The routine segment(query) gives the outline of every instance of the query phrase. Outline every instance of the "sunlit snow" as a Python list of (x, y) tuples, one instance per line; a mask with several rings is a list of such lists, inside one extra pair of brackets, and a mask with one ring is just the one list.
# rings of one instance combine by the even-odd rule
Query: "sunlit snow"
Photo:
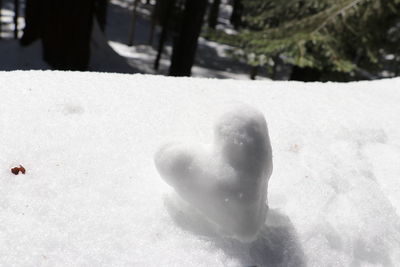
[[(400, 260), (400, 115), (400, 79), (345, 84), (220, 80), (113, 74), (29, 71), (29, 72), (0, 72), (0, 266), (266, 266), (400, 266)], [(268, 184), (268, 211), (265, 223), (254, 242), (242, 242), (216, 231), (203, 215), (185, 201), (179, 199), (173, 189), (162, 180), (154, 164), (154, 155), (165, 141), (174, 140), (184, 143), (208, 144), (214, 141), (213, 122), (227, 111), (225, 103), (246, 103), (261, 112), (266, 118), (273, 154), (274, 170)], [(10, 169), (21, 164), (26, 170), (26, 174), (13, 175)]]

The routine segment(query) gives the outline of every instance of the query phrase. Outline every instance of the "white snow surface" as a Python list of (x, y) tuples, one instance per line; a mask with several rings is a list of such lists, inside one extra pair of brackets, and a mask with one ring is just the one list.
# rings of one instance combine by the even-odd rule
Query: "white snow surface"
[(227, 109), (226, 113), (221, 116), (214, 128), (214, 142), (208, 146), (204, 144), (192, 144), (170, 143), (162, 146), (155, 156), (156, 167), (166, 182), (174, 187), (177, 193), (190, 203), (210, 220), (216, 223), (222, 231), (245, 242), (255, 241), (259, 232), (264, 225), (267, 211), (267, 188), (268, 180), (272, 172), (272, 152), (266, 122), (262, 113), (249, 106), (242, 105)]
[[(400, 266), (400, 261), (400, 126), (400, 79), (345, 84), (222, 80), (115, 74), (28, 71), (28, 72), (0, 72), (0, 266), (305, 266)], [(213, 122), (225, 111), (226, 103), (247, 103), (266, 116), (273, 153), (274, 171), (269, 181), (268, 196), (269, 210), (265, 224), (256, 241), (245, 243), (221, 235), (189, 205), (179, 199), (173, 189), (162, 180), (154, 166), (153, 157), (161, 144), (169, 140), (178, 140), (182, 142), (211, 143), (213, 139)], [(20, 164), (27, 169), (26, 175), (13, 175), (9, 169)]]

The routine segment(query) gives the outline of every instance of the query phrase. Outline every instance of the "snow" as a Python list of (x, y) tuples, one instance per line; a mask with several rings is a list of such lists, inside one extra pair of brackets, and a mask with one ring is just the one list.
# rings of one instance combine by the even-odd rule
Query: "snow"
[(209, 146), (201, 145), (188, 145), (177, 143), (170, 143), (163, 146), (157, 153), (155, 157), (156, 167), (166, 182), (174, 187), (176, 191), (209, 219), (218, 224), (222, 231), (230, 234), (245, 242), (254, 241), (266, 219), (267, 207), (266, 203), (267, 195), (267, 184), (272, 171), (272, 154), (265, 117), (258, 111), (250, 107), (242, 106), (232, 107), (220, 118), (214, 129), (214, 144)]
[[(320, 266), (398, 266), (400, 262), (400, 202), (398, 194), (400, 187), (400, 79), (345, 84), (223, 80), (163, 77), (159, 76), (39, 71), (0, 72), (0, 266)], [(226, 111), (225, 103), (246, 103), (264, 114), (267, 122), (273, 153), (274, 171), (268, 183), (268, 213), (265, 224), (254, 242), (246, 243), (222, 235), (199, 213), (184, 201), (179, 199), (173, 189), (161, 179), (152, 160), (160, 145), (170, 140), (178, 140), (183, 143), (213, 143), (213, 122)], [(20, 164), (26, 169), (26, 174), (13, 175), (10, 170)]]

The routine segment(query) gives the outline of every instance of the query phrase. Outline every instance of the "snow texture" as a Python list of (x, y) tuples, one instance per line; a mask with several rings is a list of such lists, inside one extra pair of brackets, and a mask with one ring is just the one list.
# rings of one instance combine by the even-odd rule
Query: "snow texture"
[[(0, 266), (14, 267), (47, 266), (287, 266), (400, 266), (400, 79), (393, 79), (345, 84), (223, 80), (161, 77), (157, 76), (39, 71), (0, 73)], [(178, 140), (183, 143), (213, 143), (213, 121), (226, 111), (224, 105), (228, 103), (245, 102), (266, 116), (273, 155), (274, 170), (268, 184), (268, 213), (265, 223), (255, 241), (248, 243), (221, 235), (190, 205), (179, 199), (173, 189), (161, 179), (153, 161), (154, 155), (165, 140)], [(20, 164), (26, 168), (26, 174), (13, 175), (9, 169)]]
[(172, 186), (186, 200), (195, 206), (212, 221), (216, 222), (224, 231), (244, 241), (254, 241), (260, 229), (264, 224), (267, 212), (267, 190), (268, 180), (272, 172), (272, 154), (265, 117), (258, 111), (248, 106), (240, 106), (229, 111), (220, 118), (214, 129), (214, 146), (206, 147), (197, 145), (171, 144), (166, 145), (159, 150), (155, 157), (156, 167), (166, 182)]

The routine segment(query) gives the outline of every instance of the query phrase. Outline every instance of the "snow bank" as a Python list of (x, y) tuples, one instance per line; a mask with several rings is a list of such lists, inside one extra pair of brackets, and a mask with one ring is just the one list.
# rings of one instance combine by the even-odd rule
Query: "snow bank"
[(267, 184), (272, 171), (272, 156), (267, 127), (264, 117), (261, 113), (248, 106), (238, 106), (229, 111), (220, 118), (214, 129), (215, 134), (213, 147), (202, 147), (198, 145), (169, 144), (162, 147), (155, 156), (156, 167), (167, 183), (173, 186), (178, 193), (197, 208), (211, 220), (217, 223), (222, 230), (246, 242), (254, 241), (260, 229), (264, 224), (267, 211)]
[[(47, 72), (0, 72), (0, 266), (307, 266), (396, 266), (400, 264), (400, 199), (398, 195), (400, 188), (400, 79), (344, 84), (328, 83), (254, 82), (108, 74)], [(213, 143), (212, 122), (224, 112), (225, 102), (244, 102), (262, 112), (266, 117), (274, 155), (274, 171), (268, 185), (268, 215), (256, 241), (247, 243), (219, 235), (198, 212), (177, 197), (173, 189), (161, 180), (153, 162), (153, 157), (162, 142), (175, 139), (185, 143)], [(16, 176), (9, 170), (21, 164), (26, 168), (26, 174)]]

